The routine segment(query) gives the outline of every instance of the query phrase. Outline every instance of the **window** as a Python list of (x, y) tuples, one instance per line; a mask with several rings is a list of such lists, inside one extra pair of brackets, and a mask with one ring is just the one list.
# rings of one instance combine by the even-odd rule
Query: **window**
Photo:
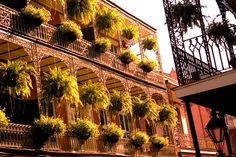
[(119, 115), (120, 121), (120, 123), (122, 130), (126, 131), (125, 132), (125, 136), (123, 137), (127, 138), (130, 131), (129, 124), (128, 116), (123, 114), (121, 114)]
[(146, 121), (145, 120), (146, 125), (146, 129), (147, 135), (152, 135), (153, 133), (151, 124), (150, 124)]
[(117, 46), (113, 45), (111, 45), (111, 52), (115, 53), (115, 55), (118, 51), (118, 50)]
[(107, 114), (105, 110), (103, 109), (101, 109), (100, 112), (100, 125), (106, 125), (107, 123)]

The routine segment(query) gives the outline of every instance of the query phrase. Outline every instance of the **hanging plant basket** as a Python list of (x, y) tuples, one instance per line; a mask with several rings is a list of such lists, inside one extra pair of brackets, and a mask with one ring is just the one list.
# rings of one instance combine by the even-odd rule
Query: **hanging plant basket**
[(95, 15), (95, 14), (97, 10), (97, 0), (67, 0), (66, 3), (67, 1), (66, 7), (67, 5), (67, 12), (69, 16), (70, 17), (76, 21), (78, 21), (82, 24), (84, 25), (88, 25), (92, 20)]
[(107, 107), (110, 101), (110, 97), (107, 88), (98, 82), (94, 83), (90, 80), (87, 83), (83, 84), (81, 88), (80, 89), (80, 98), (82, 102), (85, 107), (91, 107), (93, 109), (97, 110), (97, 109), (99, 105), (103, 106), (105, 108)]
[(220, 43), (222, 43), (222, 39), (224, 38), (225, 40), (231, 44), (234, 44), (236, 40), (236, 37), (234, 32), (230, 27), (228, 21), (224, 21), (226, 22), (214, 22), (209, 25), (206, 30), (209, 37), (214, 40)]
[(77, 39), (81, 39), (83, 35), (81, 30), (80, 26), (75, 23), (75, 22), (69, 20), (64, 22), (63, 23), (60, 27), (59, 25), (59, 31), (65, 39), (71, 42), (75, 41)]
[(95, 24), (97, 29), (99, 33), (110, 36), (112, 36), (116, 35), (117, 32), (120, 31), (123, 25), (124, 21), (123, 17), (122, 17), (116, 9), (112, 9), (104, 7), (102, 7), (97, 11), (96, 18), (96, 22)]
[(137, 41), (139, 37), (139, 35), (138, 28), (136, 26), (132, 25), (128, 26), (127, 27), (122, 29), (121, 36), (123, 38), (125, 39), (123, 40), (128, 40), (128, 41), (132, 40), (133, 41)]
[(105, 53), (105, 52), (110, 50), (111, 48), (111, 43), (109, 39), (105, 38), (98, 38), (94, 41), (93, 46), (94, 48), (97, 53)]
[(159, 136), (157, 135), (152, 135), (149, 140), (151, 142), (151, 146), (154, 150), (158, 150), (158, 151), (164, 147), (168, 146), (169, 145), (169, 141), (168, 138)]
[(150, 72), (154, 70), (157, 66), (158, 65), (156, 61), (151, 59), (145, 58), (140, 61), (142, 62), (139, 62), (138, 66), (145, 72), (149, 73)]
[(136, 54), (131, 50), (125, 50), (120, 54), (119, 54), (118, 58), (119, 58), (121, 62), (125, 64), (129, 64), (136, 61), (138, 58)]
[(90, 121), (91, 120), (86, 119), (82, 119), (78, 118), (76, 121), (71, 123), (69, 129), (73, 136), (77, 137), (77, 138), (81, 143), (82, 144), (88, 139), (91, 137), (97, 137), (99, 132), (98, 133), (98, 129), (97, 125)]
[(32, 125), (32, 130), (31, 137), (33, 141), (33, 145), (35, 149), (41, 149), (49, 139), (49, 137), (50, 137), (56, 134), (59, 134), (63, 135), (64, 134), (66, 130), (66, 126), (61, 119), (57, 118), (49, 117), (41, 115), (40, 118), (35, 120), (33, 126)]
[(168, 104), (165, 104), (160, 106), (159, 115), (159, 123), (162, 125), (166, 125), (170, 127), (171, 128), (176, 125), (178, 118), (178, 114), (176, 110), (175, 111), (175, 107)]
[(145, 51), (146, 49), (149, 50), (156, 50), (158, 45), (157, 41), (154, 37), (150, 36), (148, 37), (146, 37), (142, 42), (142, 46)]
[(116, 144), (118, 141), (122, 139), (124, 135), (124, 131), (118, 126), (114, 123), (113, 123), (103, 126), (102, 130), (102, 134), (101, 134), (105, 143), (107, 143), (112, 146)]
[(73, 76), (71, 75), (69, 70), (63, 70), (59, 67), (55, 67), (54, 69), (50, 69), (48, 73), (44, 73), (42, 88), (42, 95), (46, 103), (47, 104), (54, 103), (55, 98), (59, 100), (61, 100), (63, 99), (70, 103), (70, 102), (73, 103), (77, 104), (80, 103), (79, 96), (79, 92), (78, 88), (77, 79)]
[(113, 90), (111, 94), (110, 104), (108, 108), (108, 110), (111, 114), (112, 115), (116, 115), (121, 111), (130, 113), (132, 110), (132, 103), (130, 95), (126, 92), (125, 91), (121, 91)]
[(27, 24), (32, 27), (37, 27), (44, 23), (48, 23), (51, 19), (51, 15), (49, 11), (44, 8), (37, 8), (31, 5), (30, 5), (26, 6), (26, 7), (22, 9), (22, 15)]
[(184, 2), (179, 2), (176, 4), (171, 6), (171, 13), (173, 17), (174, 21), (174, 24), (179, 28), (180, 28), (182, 33), (186, 33), (188, 28), (188, 27), (192, 28), (195, 26), (200, 27), (200, 21), (203, 15), (197, 10), (200, 9), (197, 5), (190, 2), (187, 0), (182, 1)]
[(0, 81), (1, 93), (6, 93), (12, 96), (17, 97), (26, 97), (30, 96), (31, 92), (32, 87), (33, 89), (32, 83), (31, 76), (35, 76), (35, 71), (33, 67), (27, 64), (28, 63), (20, 60), (12, 61), (8, 60), (7, 63), (0, 63), (0, 77), (1, 75)]
[(144, 132), (138, 131), (134, 132), (133, 131), (130, 135), (130, 143), (137, 148), (141, 147), (142, 146), (147, 143), (149, 139), (148, 135)]

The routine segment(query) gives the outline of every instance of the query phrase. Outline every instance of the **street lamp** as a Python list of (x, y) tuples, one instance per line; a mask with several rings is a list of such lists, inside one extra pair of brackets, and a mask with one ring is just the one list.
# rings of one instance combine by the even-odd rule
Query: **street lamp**
[(217, 151), (218, 153), (218, 157), (223, 157), (225, 156), (223, 152), (224, 138), (224, 132), (225, 124), (223, 120), (219, 118), (218, 114), (214, 111), (212, 111), (212, 117), (209, 121), (206, 126), (206, 130), (211, 139), (214, 143)]

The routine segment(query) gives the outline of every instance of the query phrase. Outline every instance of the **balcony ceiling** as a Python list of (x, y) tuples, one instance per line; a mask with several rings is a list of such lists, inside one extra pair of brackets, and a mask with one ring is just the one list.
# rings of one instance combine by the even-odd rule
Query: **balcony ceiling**
[(179, 98), (183, 100), (186, 100), (192, 103), (193, 103), (210, 108), (223, 111), (225, 113), (234, 116), (236, 116), (235, 107), (234, 108), (235, 103), (236, 91), (236, 70), (231, 70), (209, 78), (203, 79), (199, 81), (185, 85), (177, 87), (173, 89), (175, 91), (177, 98)]

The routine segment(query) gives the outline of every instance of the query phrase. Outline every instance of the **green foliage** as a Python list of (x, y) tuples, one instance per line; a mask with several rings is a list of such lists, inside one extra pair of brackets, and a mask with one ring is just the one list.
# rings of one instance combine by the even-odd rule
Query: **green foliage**
[(107, 35), (114, 36), (117, 32), (121, 30), (122, 26), (123, 26), (124, 20), (123, 18), (116, 9), (112, 9), (104, 7), (103, 7), (99, 9), (96, 15), (96, 27), (98, 31), (98, 32)]
[(51, 70), (47, 73), (44, 73), (44, 75), (42, 87), (42, 94), (44, 101), (45, 99), (46, 104), (53, 103), (54, 103), (55, 99), (59, 99), (60, 100), (64, 99), (65, 100), (69, 103), (73, 103), (77, 104), (80, 103), (79, 96), (79, 91), (76, 77), (75, 77), (71, 75), (69, 70), (63, 70), (59, 67), (55, 67), (54, 69), (49, 69)]
[(169, 145), (169, 141), (168, 138), (159, 136), (157, 135), (152, 135), (149, 140), (151, 142), (152, 146), (154, 149), (158, 149), (158, 150), (163, 148), (164, 147), (168, 146)]
[(83, 35), (81, 30), (80, 26), (75, 23), (75, 22), (68, 20), (64, 22), (63, 23), (60, 27), (59, 25), (59, 32), (69, 41), (75, 41), (77, 39), (81, 39)]
[(9, 94), (11, 96), (21, 97), (29, 97), (31, 93), (31, 89), (33, 88), (32, 83), (31, 77), (29, 76), (35, 76), (35, 71), (33, 67), (27, 64), (28, 63), (20, 60), (13, 61), (7, 60), (9, 61), (5, 64), (6, 63), (0, 63), (0, 90), (1, 88), (0, 92), (5, 94)]
[(223, 22), (212, 22), (207, 28), (207, 30), (206, 30), (210, 38), (213, 38), (211, 39), (215, 40), (220, 43), (222, 42), (222, 38), (225, 38), (227, 42), (228, 41), (231, 45), (232, 44), (235, 42), (236, 38), (234, 34), (234, 32), (231, 28), (230, 30), (229, 21), (224, 21), (226, 22), (221, 23)]
[(136, 26), (132, 25), (128, 26), (126, 28), (122, 29), (121, 35), (124, 39), (129, 40), (137, 41), (139, 37), (139, 35), (138, 28)]
[(8, 125), (10, 121), (3, 110), (0, 110), (0, 128), (8, 126)]
[(190, 27), (196, 26), (200, 27), (200, 20), (202, 17), (201, 13), (197, 11), (199, 9), (197, 5), (193, 4), (187, 0), (182, 1), (184, 2), (179, 2), (176, 4), (171, 6), (171, 12), (174, 20), (174, 24), (176, 24), (180, 29), (181, 27), (182, 31), (186, 33), (187, 32), (187, 28)]
[(75, 136), (79, 139), (77, 140), (86, 140), (91, 137), (97, 137), (99, 132), (98, 130), (98, 126), (89, 120), (87, 119), (82, 119), (78, 118), (76, 121), (71, 123), (70, 126), (70, 132)]
[(149, 50), (156, 50), (158, 46), (157, 40), (153, 37), (151, 36), (146, 37), (143, 41), (142, 39), (142, 46), (144, 50), (148, 49)]
[(138, 131), (136, 132), (132, 132), (130, 135), (130, 142), (133, 146), (137, 147), (137, 148), (142, 146), (142, 145), (147, 143), (149, 139), (148, 135), (144, 132)]
[(22, 9), (22, 14), (27, 23), (31, 26), (39, 26), (43, 23), (46, 23), (50, 21), (51, 19), (51, 15), (49, 11), (44, 8), (37, 8), (31, 5), (30, 5), (26, 6), (26, 7)]
[(124, 134), (124, 131), (118, 126), (114, 123), (113, 123), (103, 126), (102, 131), (102, 136), (105, 141), (111, 144), (115, 144), (116, 143), (123, 138)]
[(88, 25), (92, 20), (95, 14), (97, 9), (96, 4), (97, 6), (97, 0), (67, 0), (67, 11), (69, 16), (76, 20), (85, 25)]
[(159, 118), (158, 122), (163, 125), (166, 125), (171, 128), (176, 125), (178, 118), (178, 114), (176, 110), (175, 111), (175, 107), (168, 104), (164, 104), (160, 106), (159, 117)]
[(111, 41), (109, 39), (105, 38), (98, 38), (94, 41), (93, 45), (96, 52), (101, 53), (105, 53), (105, 52), (110, 50), (111, 48)]
[(147, 98), (149, 99), (141, 99), (141, 96), (137, 96), (139, 97), (133, 97), (132, 100), (132, 105), (133, 103), (132, 110), (132, 114), (134, 118), (135, 119), (144, 118), (148, 120), (149, 121), (153, 121), (158, 118), (157, 111), (158, 107), (157, 109), (157, 103), (156, 105), (155, 100), (151, 99)]
[(80, 90), (80, 98), (82, 102), (85, 107), (91, 107), (96, 110), (97, 110), (99, 104), (105, 108), (109, 105), (110, 99), (109, 93), (105, 86), (98, 82), (94, 83), (90, 80), (87, 83), (83, 84)]
[(121, 61), (122, 62), (125, 64), (130, 64), (131, 62), (135, 62), (138, 58), (136, 54), (131, 50), (127, 49), (129, 50), (124, 50), (118, 57)]
[(34, 147), (37, 149), (38, 149), (42, 148), (45, 143), (49, 140), (49, 136), (50, 137), (57, 133), (62, 135), (64, 134), (66, 130), (66, 126), (61, 119), (57, 118), (49, 117), (41, 115), (40, 118), (35, 120), (33, 125), (32, 128), (31, 139), (32, 137)]
[(154, 60), (146, 58), (143, 58), (139, 63), (138, 65), (143, 71), (148, 73), (154, 70), (158, 65), (158, 63)]
[(129, 94), (130, 93), (124, 92), (126, 91), (121, 91), (113, 90), (111, 94), (111, 98), (109, 107), (108, 108), (108, 109), (111, 114), (111, 115), (115, 115), (119, 112), (122, 111), (131, 113), (132, 109), (132, 103), (131, 98)]

